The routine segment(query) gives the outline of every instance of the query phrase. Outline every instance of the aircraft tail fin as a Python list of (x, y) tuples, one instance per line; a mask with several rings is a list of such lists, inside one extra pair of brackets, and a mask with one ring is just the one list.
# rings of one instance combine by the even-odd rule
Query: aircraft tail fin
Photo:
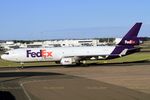
[(122, 39), (118, 44), (119, 45), (139, 45), (140, 43), (140, 38), (137, 37), (141, 27), (142, 23), (136, 23), (128, 32)]
[(140, 43), (141, 38), (137, 37), (138, 34), (140, 30), (142, 23), (136, 23), (129, 31), (122, 39), (115, 48), (111, 54), (111, 55), (108, 56), (107, 59), (111, 59), (119, 56), (123, 56), (134, 53), (134, 52), (138, 52), (140, 49), (141, 48), (135, 47), (135, 45), (139, 45)]

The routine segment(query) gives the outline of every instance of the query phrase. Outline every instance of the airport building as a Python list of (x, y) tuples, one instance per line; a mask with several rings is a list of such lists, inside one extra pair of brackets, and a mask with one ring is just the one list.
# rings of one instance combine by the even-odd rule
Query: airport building
[(98, 46), (96, 45), (100, 42), (97, 40), (87, 39), (89, 40), (57, 40), (49, 41), (45, 41), (42, 43), (46, 46), (55, 47), (71, 47), (84, 46)]
[(109, 41), (105, 39), (106, 40), (100, 41), (100, 39), (77, 39), (61, 40), (51, 40), (35, 41), (29, 41), (28, 43), (19, 41), (18, 42), (10, 41), (1, 42), (0, 45), (0, 49), (8, 50), (12, 49), (23, 48), (31, 48), (46, 47), (74, 47), (89, 46), (98, 46), (111, 44), (118, 43), (119, 39), (118, 38), (114, 41)]

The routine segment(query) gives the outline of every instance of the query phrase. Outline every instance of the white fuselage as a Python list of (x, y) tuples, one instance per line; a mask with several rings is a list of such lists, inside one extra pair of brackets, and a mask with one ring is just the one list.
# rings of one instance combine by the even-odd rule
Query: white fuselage
[(60, 61), (62, 58), (67, 57), (74, 57), (91, 56), (95, 56), (110, 55), (113, 51), (115, 48), (115, 46), (98, 46), (96, 47), (63, 47), (47, 48), (31, 48), (21, 49), (17, 49), (9, 51), (8, 50), (8, 54), (4, 54), (1, 56), (2, 58), (3, 59), (11, 61), (20, 62), (25, 62), (42, 61)]

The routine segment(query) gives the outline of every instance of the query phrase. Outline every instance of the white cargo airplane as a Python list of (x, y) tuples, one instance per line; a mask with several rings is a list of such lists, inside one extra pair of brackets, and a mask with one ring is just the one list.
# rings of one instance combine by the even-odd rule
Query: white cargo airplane
[(138, 45), (139, 45), (140, 41), (140, 37), (139, 39), (137, 36), (141, 27), (142, 23), (136, 23), (130, 30), (122, 39), (118, 45), (114, 46), (104, 46), (86, 47), (62, 47), (44, 48), (35, 48), (17, 49), (11, 50), (6, 52), (2, 55), (1, 56), (2, 59), (10, 61), (23, 63), (28, 62), (47, 61), (53, 61), (58, 62), (63, 65), (66, 65), (79, 64), (80, 62), (85, 60), (94, 58), (95, 59), (111, 59), (127, 55), (138, 51), (140, 49), (133, 46)]

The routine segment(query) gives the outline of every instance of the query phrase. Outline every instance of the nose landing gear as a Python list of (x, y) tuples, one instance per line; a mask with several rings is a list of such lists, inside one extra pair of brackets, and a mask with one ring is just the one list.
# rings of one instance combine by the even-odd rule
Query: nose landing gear
[(23, 70), (24, 66), (24, 62), (20, 62), (21, 67)]

